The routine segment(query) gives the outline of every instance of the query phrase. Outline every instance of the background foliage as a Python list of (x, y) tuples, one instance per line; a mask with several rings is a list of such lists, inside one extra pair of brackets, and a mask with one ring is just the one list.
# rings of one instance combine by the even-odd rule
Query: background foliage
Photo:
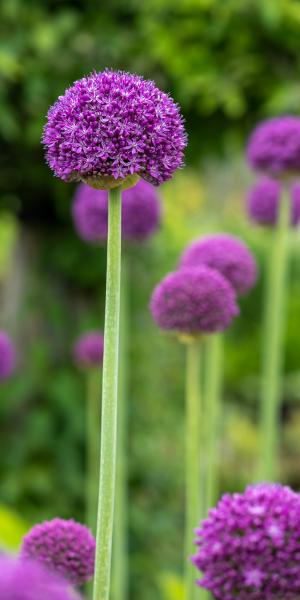
[[(258, 257), (262, 273), (256, 290), (242, 302), (242, 315), (228, 335), (222, 451), (223, 489), (236, 489), (250, 479), (257, 452), (257, 401), (259, 394), (259, 347), (263, 280), (263, 258), (269, 242), (268, 234), (251, 226), (245, 218), (243, 200), (250, 177), (244, 164), (243, 150), (247, 134), (258, 119), (285, 111), (300, 112), (300, 6), (298, 0), (226, 0), (113, 0), (109, 2), (53, 0), (8, 1), (1, 4), (0, 81), (0, 123), (1, 145), (0, 178), (0, 279), (1, 326), (11, 331), (19, 350), (19, 367), (15, 378), (0, 387), (0, 429), (3, 451), (0, 456), (1, 502), (30, 523), (57, 515), (83, 519), (85, 449), (84, 444), (84, 379), (72, 364), (71, 348), (75, 337), (80, 331), (103, 324), (103, 295), (105, 280), (105, 249), (85, 246), (75, 235), (70, 218), (70, 202), (75, 188), (54, 179), (44, 162), (40, 139), (47, 108), (75, 79), (106, 66), (134, 71), (154, 79), (182, 105), (190, 141), (187, 156), (188, 168), (163, 187), (164, 219), (162, 230), (147, 246), (130, 248), (132, 326), (131, 330), (130, 433), (130, 539), (132, 582), (131, 598), (151, 599), (154, 593), (167, 600), (181, 598), (180, 580), (183, 514), (183, 350), (156, 330), (149, 315), (148, 304), (153, 285), (169, 270), (174, 268), (186, 241), (206, 231), (230, 230), (247, 240)], [(300, 380), (298, 343), (300, 328), (299, 234), (293, 234), (293, 258), (286, 344), (286, 363), (281, 460), (281, 479), (299, 487), (299, 386)], [(10, 548), (27, 524), (17, 520)], [(7, 534), (2, 527), (0, 513), (0, 542), (4, 548), (9, 544)]]

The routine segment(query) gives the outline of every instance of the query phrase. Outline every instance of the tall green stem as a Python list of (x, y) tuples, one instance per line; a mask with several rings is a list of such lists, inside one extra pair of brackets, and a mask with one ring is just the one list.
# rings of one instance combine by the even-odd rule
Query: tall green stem
[(86, 489), (87, 493), (86, 506), (86, 521), (88, 526), (95, 535), (96, 527), (97, 501), (99, 482), (98, 483), (99, 464), (99, 450), (100, 428), (100, 396), (99, 392), (100, 384), (100, 373), (98, 368), (89, 368), (86, 373), (87, 426), (87, 482)]
[(219, 474), (218, 470), (219, 458), (218, 453), (220, 434), (219, 429), (220, 425), (221, 393), (223, 370), (223, 336), (220, 334), (215, 334), (208, 337), (207, 341), (204, 379), (205, 383), (203, 409), (205, 421), (205, 433), (206, 471), (206, 490), (205, 513), (207, 513), (208, 509), (214, 506), (218, 496), (219, 488)]
[(278, 220), (276, 228), (273, 233), (272, 246), (269, 261), (265, 305), (265, 327), (264, 331), (262, 379), (261, 428), (260, 478), (266, 480), (273, 480), (276, 475), (276, 462), (279, 436), (280, 414), (280, 405), (283, 359), (283, 342), (286, 306), (287, 286), (288, 249), (289, 243), (290, 206), (288, 190), (284, 187), (280, 203)]
[(186, 368), (186, 498), (184, 562), (186, 566), (185, 579), (185, 600), (192, 600), (199, 596), (199, 592), (196, 588), (195, 579), (195, 569), (190, 560), (191, 555), (195, 553), (194, 541), (195, 537), (194, 529), (198, 524), (202, 516), (201, 511), (200, 480), (201, 433), (201, 408), (200, 375), (201, 342), (194, 340), (187, 343)]
[(115, 487), (116, 450), (117, 432), (117, 404), (118, 382), (119, 334), (120, 292), (121, 258), (121, 190), (117, 188), (110, 191), (109, 202), (106, 292), (105, 314), (102, 407), (101, 437), (100, 474), (97, 527), (95, 568), (93, 600), (108, 600), (110, 591), (110, 579)]
[(127, 402), (128, 368), (129, 324), (129, 288), (128, 284), (129, 272), (129, 257), (123, 252), (122, 261), (121, 294), (120, 319), (120, 340), (119, 365), (118, 419), (116, 485), (115, 522), (113, 541), (113, 563), (112, 567), (113, 581), (113, 596), (114, 600), (127, 600), (128, 596), (128, 574), (129, 570), (128, 559), (128, 495), (127, 438), (128, 431), (127, 424)]

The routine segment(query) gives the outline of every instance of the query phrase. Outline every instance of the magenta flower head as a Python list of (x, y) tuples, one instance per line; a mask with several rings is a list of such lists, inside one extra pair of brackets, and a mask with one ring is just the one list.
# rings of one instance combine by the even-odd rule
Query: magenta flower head
[(239, 239), (233, 236), (225, 234), (217, 234), (206, 236), (191, 243), (184, 252), (180, 260), (180, 268), (195, 267), (205, 265), (221, 273), (230, 283), (238, 295), (242, 295), (248, 292), (252, 288), (256, 281), (257, 277), (257, 267), (255, 259), (246, 244)]
[(4, 380), (10, 377), (14, 371), (16, 366), (16, 351), (13, 343), (9, 336), (4, 331), (0, 331), (0, 380)]
[(197, 584), (210, 591), (217, 600), (281, 600), (295, 600), (300, 597), (300, 496), (287, 487), (266, 483), (249, 486), (244, 493), (223, 496), (216, 508), (210, 511), (208, 517), (196, 531), (198, 551), (192, 559), (204, 576)]
[[(250, 218), (254, 221), (262, 225), (268, 226), (272, 226), (276, 224), (278, 219), (279, 207), (281, 192), (281, 187), (278, 181), (270, 178), (264, 177), (255, 184), (249, 191), (247, 198), (247, 211)], [(291, 226), (295, 227), (299, 224), (300, 218), (300, 185), (294, 182), (291, 186), (290, 202), (291, 200)]]
[(275, 176), (280, 176), (300, 171), (300, 118), (293, 116), (283, 116), (267, 120), (258, 125), (250, 137), (247, 150), (247, 156), (250, 166), (256, 170)]
[(156, 287), (151, 298), (150, 309), (154, 320), (161, 329), (172, 331), (178, 334), (197, 336), (203, 334), (225, 330), (231, 323), (234, 317), (238, 315), (239, 311), (236, 301), (235, 293), (231, 285), (220, 273), (205, 266), (184, 269), (168, 274)]
[(97, 367), (101, 366), (103, 361), (104, 343), (104, 339), (102, 333), (99, 331), (92, 331), (84, 334), (79, 337), (75, 343), (73, 351), (75, 361), (78, 366), (86, 368), (95, 366)]
[(21, 555), (22, 559), (31, 559), (40, 563), (58, 575), (63, 577), (71, 583), (75, 585), (80, 585), (92, 578), (94, 571), (95, 541), (91, 533), (87, 527), (72, 520), (65, 520), (57, 518), (34, 526), (24, 538), (21, 551)]
[[(142, 241), (147, 239), (156, 232), (160, 224), (160, 218), (161, 214), (159, 197), (154, 187), (142, 179), (133, 187), (123, 192), (122, 199), (122, 236), (124, 240), (133, 241)], [(87, 242), (96, 243), (107, 239), (108, 223), (108, 193), (104, 190), (97, 190), (84, 184), (80, 184), (76, 193), (72, 209), (72, 214), (75, 228), (79, 236)]]
[(75, 82), (56, 102), (49, 110), (43, 137), (47, 161), (56, 176), (66, 181), (84, 181), (93, 187), (104, 189), (120, 186), (130, 187), (141, 177), (157, 186), (170, 178), (175, 170), (183, 165), (183, 154), (187, 141), (182, 118), (179, 109), (170, 96), (160, 91), (153, 82), (145, 80), (139, 76), (119, 71), (104, 70), (104, 72), (94, 73)]
[(39, 564), (31, 561), (18, 560), (5, 556), (0, 556), (0, 600), (74, 600), (72, 593), (68, 588), (68, 584), (55, 576)]

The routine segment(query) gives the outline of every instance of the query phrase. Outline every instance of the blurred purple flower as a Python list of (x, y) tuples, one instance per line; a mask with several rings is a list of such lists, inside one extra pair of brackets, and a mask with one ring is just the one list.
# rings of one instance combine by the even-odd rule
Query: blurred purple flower
[(217, 600), (294, 600), (300, 597), (300, 571), (299, 567), (300, 547), (300, 496), (289, 488), (276, 484), (266, 483), (249, 486), (243, 494), (224, 495), (215, 509), (210, 510), (208, 518), (196, 529), (198, 550), (192, 560), (204, 576), (197, 584), (210, 591)]
[(81, 335), (75, 343), (73, 351), (75, 361), (78, 366), (82, 367), (86, 367), (101, 366), (103, 361), (104, 341), (103, 334), (99, 331), (91, 331)]
[(95, 187), (106, 188), (106, 183), (113, 184), (136, 174), (156, 185), (170, 179), (175, 170), (183, 165), (183, 154), (187, 141), (182, 118), (179, 109), (170, 96), (160, 91), (153, 82), (146, 80), (139, 76), (119, 71), (106, 70), (99, 73), (94, 73), (75, 82), (56, 102), (49, 110), (47, 123), (44, 130), (43, 140), (46, 150), (47, 161), (56, 176), (66, 181), (83, 180)]
[[(122, 199), (122, 236), (124, 240), (133, 241), (142, 241), (148, 238), (155, 233), (160, 224), (160, 216), (161, 214), (159, 198), (155, 189), (152, 185), (142, 180), (140, 180), (135, 186), (123, 192)], [(104, 190), (96, 190), (84, 184), (80, 184), (76, 192), (72, 210), (73, 222), (78, 235), (85, 241), (94, 243), (106, 240), (108, 227), (108, 192)]]
[(153, 317), (158, 326), (162, 329), (184, 334), (197, 335), (203, 333), (211, 333), (224, 330), (230, 325), (234, 317), (238, 315), (239, 311), (236, 301), (235, 293), (231, 285), (220, 273), (205, 266), (201, 266), (197, 268), (187, 268), (169, 274), (156, 286), (151, 299), (150, 308)]
[(95, 541), (91, 533), (87, 527), (72, 520), (66, 520), (55, 518), (55, 519), (35, 525), (24, 538), (21, 551), (21, 557), (24, 559), (32, 559), (37, 561), (53, 572), (63, 577), (75, 585), (80, 585), (92, 578), (94, 571), (95, 545)]
[(72, 592), (68, 588), (68, 584), (47, 571), (43, 566), (31, 561), (18, 560), (4, 556), (0, 556), (0, 596), (1, 600), (73, 600)]
[(300, 171), (300, 118), (295, 116), (281, 116), (264, 121), (255, 128), (248, 142), (247, 153), (248, 160), (251, 166), (256, 170), (277, 176)]
[(180, 268), (193, 267), (204, 265), (216, 270), (224, 276), (230, 283), (238, 295), (242, 295), (248, 292), (254, 285), (257, 279), (257, 267), (255, 259), (246, 244), (239, 239), (233, 236), (225, 234), (216, 234), (205, 236), (191, 243), (185, 250), (180, 260)]
[(0, 380), (4, 380), (10, 377), (14, 371), (16, 367), (16, 351), (13, 343), (9, 336), (4, 331), (0, 331)]
[[(270, 178), (264, 177), (250, 188), (247, 198), (247, 211), (250, 218), (254, 221), (262, 225), (275, 225), (278, 218), (278, 213), (281, 191), (281, 187), (279, 182)], [(291, 225), (295, 227), (300, 222), (300, 185), (297, 183), (292, 184), (290, 189), (291, 209)]]

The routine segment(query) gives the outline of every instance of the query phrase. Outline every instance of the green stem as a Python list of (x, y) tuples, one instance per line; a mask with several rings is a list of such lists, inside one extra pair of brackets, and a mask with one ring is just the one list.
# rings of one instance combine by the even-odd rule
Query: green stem
[(121, 268), (121, 190), (117, 188), (110, 191), (109, 200), (108, 234), (107, 253), (107, 269), (105, 315), (103, 375), (102, 400), (101, 444), (100, 465), (100, 475), (97, 524), (95, 568), (93, 598), (95, 600), (108, 600), (110, 592), (110, 579), (115, 487), (117, 424), (118, 363), (119, 347), (120, 280)]
[(86, 521), (88, 526), (95, 535), (96, 527), (97, 499), (98, 492), (99, 454), (100, 424), (100, 398), (99, 387), (101, 387), (99, 370), (95, 368), (89, 368), (86, 373), (87, 399), (87, 480)]
[(185, 596), (186, 600), (192, 600), (200, 595), (195, 583), (196, 577), (195, 568), (190, 560), (191, 555), (195, 553), (195, 547), (194, 543), (195, 535), (194, 531), (201, 518), (200, 475), (201, 433), (200, 427), (201, 409), (200, 378), (200, 374), (201, 342), (194, 340), (187, 343), (186, 370), (186, 510), (185, 533), (184, 562), (186, 566), (185, 579)]
[(128, 366), (129, 322), (128, 288), (129, 266), (129, 261), (127, 256), (123, 253), (122, 260), (120, 322), (119, 380), (118, 405), (118, 432), (116, 484), (115, 522), (113, 542), (113, 565), (112, 569), (113, 579), (113, 596), (114, 600), (127, 600), (128, 596), (128, 574), (129, 570), (128, 561), (128, 492), (127, 488), (128, 484), (127, 453), (127, 406)]
[(283, 188), (279, 209), (278, 223), (273, 233), (272, 247), (269, 262), (269, 270), (266, 290), (265, 311), (264, 348), (262, 374), (261, 434), (260, 470), (259, 475), (260, 479), (273, 481), (276, 476), (276, 462), (278, 447), (280, 419), (280, 404), (283, 361), (283, 344), (287, 289), (287, 278), (290, 214), (290, 202), (287, 189)]
[(223, 370), (223, 336), (219, 334), (210, 335), (207, 341), (205, 368), (205, 384), (203, 408), (206, 424), (205, 428), (206, 438), (206, 492), (205, 513), (207, 514), (208, 509), (214, 506), (218, 498), (219, 492), (219, 477), (218, 466), (219, 464), (218, 447), (220, 436), (219, 434), (221, 405), (221, 394)]

